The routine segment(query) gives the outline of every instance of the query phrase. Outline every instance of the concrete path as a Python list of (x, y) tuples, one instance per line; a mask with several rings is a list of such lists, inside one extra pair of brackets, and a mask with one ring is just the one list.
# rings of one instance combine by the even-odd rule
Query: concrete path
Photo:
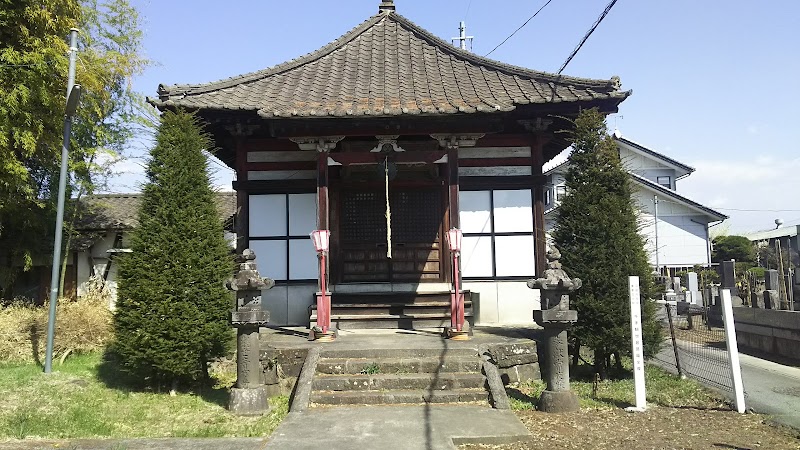
[(757, 412), (768, 414), (776, 421), (800, 430), (800, 368), (780, 364), (744, 354), (740, 354), (743, 382), (747, 396), (745, 400), (746, 406)]
[[(800, 367), (780, 364), (746, 354), (740, 352), (740, 362), (745, 393), (745, 407), (756, 412), (769, 415), (777, 422), (800, 430)], [(701, 367), (707, 370), (703, 376), (707, 379), (692, 377), (700, 383), (716, 389), (732, 400), (734, 395), (728, 390), (722, 390), (718, 385), (731, 385), (727, 354), (725, 350), (705, 348), (703, 358), (697, 358), (691, 350), (693, 344), (677, 341), (687, 351), (681, 352), (681, 361), (684, 366), (696, 370)], [(672, 345), (666, 345), (651, 362), (671, 372), (676, 374)], [(705, 358), (716, 358), (714, 364), (707, 363)]]
[(319, 408), (289, 414), (273, 434), (267, 446), (270, 450), (307, 450), (324, 448), (348, 450), (362, 450), (372, 448), (382, 448), (420, 450), (455, 449), (457, 444), (472, 443), (483, 443), (490, 444), (512, 442), (529, 437), (529, 432), (516, 416), (511, 412), (476, 406), (415, 405), (411, 406), (374, 406)]

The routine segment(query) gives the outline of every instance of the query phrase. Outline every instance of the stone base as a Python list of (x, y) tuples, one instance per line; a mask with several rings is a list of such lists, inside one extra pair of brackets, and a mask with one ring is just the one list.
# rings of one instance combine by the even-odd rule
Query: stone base
[(270, 411), (267, 391), (263, 385), (255, 388), (232, 388), (230, 393), (229, 410), (236, 415), (249, 416), (255, 416), (262, 415)]
[(561, 413), (578, 411), (580, 409), (579, 402), (577, 395), (571, 391), (564, 391), (558, 392), (545, 390), (541, 394), (539, 400), (537, 409), (544, 412), (555, 413)]

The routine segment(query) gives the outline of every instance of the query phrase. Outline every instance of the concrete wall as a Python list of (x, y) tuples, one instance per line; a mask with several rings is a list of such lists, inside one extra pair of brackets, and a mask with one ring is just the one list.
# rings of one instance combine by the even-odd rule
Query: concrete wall
[(745, 307), (733, 308), (738, 345), (743, 348), (753, 349), (775, 356), (800, 360), (800, 311), (785, 311), (760, 309)]
[(480, 295), (478, 305), (473, 307), (477, 309), (475, 321), (476, 325), (505, 324), (533, 324), (532, 312), (541, 308), (539, 290), (533, 290), (528, 288), (525, 281), (464, 281), (464, 288)]

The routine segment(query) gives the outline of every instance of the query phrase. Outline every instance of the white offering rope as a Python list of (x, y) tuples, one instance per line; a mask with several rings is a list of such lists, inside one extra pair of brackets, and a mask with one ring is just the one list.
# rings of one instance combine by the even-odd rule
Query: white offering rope
[(388, 157), (384, 161), (385, 169), (385, 186), (386, 206), (386, 210), (385, 217), (386, 215), (387, 233), (387, 258), (392, 259), (392, 251), (391, 228), (391, 214), (389, 194), (389, 176)]

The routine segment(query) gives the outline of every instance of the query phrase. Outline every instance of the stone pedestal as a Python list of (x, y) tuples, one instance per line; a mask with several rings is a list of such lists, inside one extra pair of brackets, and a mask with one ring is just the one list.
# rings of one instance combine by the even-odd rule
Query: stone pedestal
[(268, 400), (268, 393), (266, 387), (262, 385), (261, 386), (250, 388), (232, 388), (230, 393), (229, 406), (229, 410), (237, 415), (246, 416), (257, 416), (262, 415), (270, 411), (270, 406)]
[(231, 313), (231, 323), (237, 330), (237, 385), (230, 391), (229, 408), (234, 414), (250, 416), (261, 415), (269, 411), (268, 392), (264, 384), (259, 356), (260, 351), (259, 328), (267, 324), (270, 317), (269, 311), (263, 310), (261, 304), (262, 291), (271, 288), (275, 283), (270, 279), (260, 277), (255, 262), (255, 253), (248, 249), (242, 253), (239, 270), (235, 276), (227, 282), (227, 287), (236, 292), (236, 308)]
[(567, 329), (577, 321), (577, 311), (569, 310), (569, 293), (579, 289), (583, 283), (577, 278), (571, 280), (560, 266), (560, 253), (552, 246), (547, 255), (549, 262), (543, 278), (528, 281), (528, 288), (541, 290), (542, 310), (532, 312), (536, 323), (544, 328), (545, 360), (544, 371), (548, 388), (540, 396), (538, 409), (545, 412), (561, 413), (579, 410), (579, 402), (576, 394), (569, 389), (569, 361), (567, 335)]

